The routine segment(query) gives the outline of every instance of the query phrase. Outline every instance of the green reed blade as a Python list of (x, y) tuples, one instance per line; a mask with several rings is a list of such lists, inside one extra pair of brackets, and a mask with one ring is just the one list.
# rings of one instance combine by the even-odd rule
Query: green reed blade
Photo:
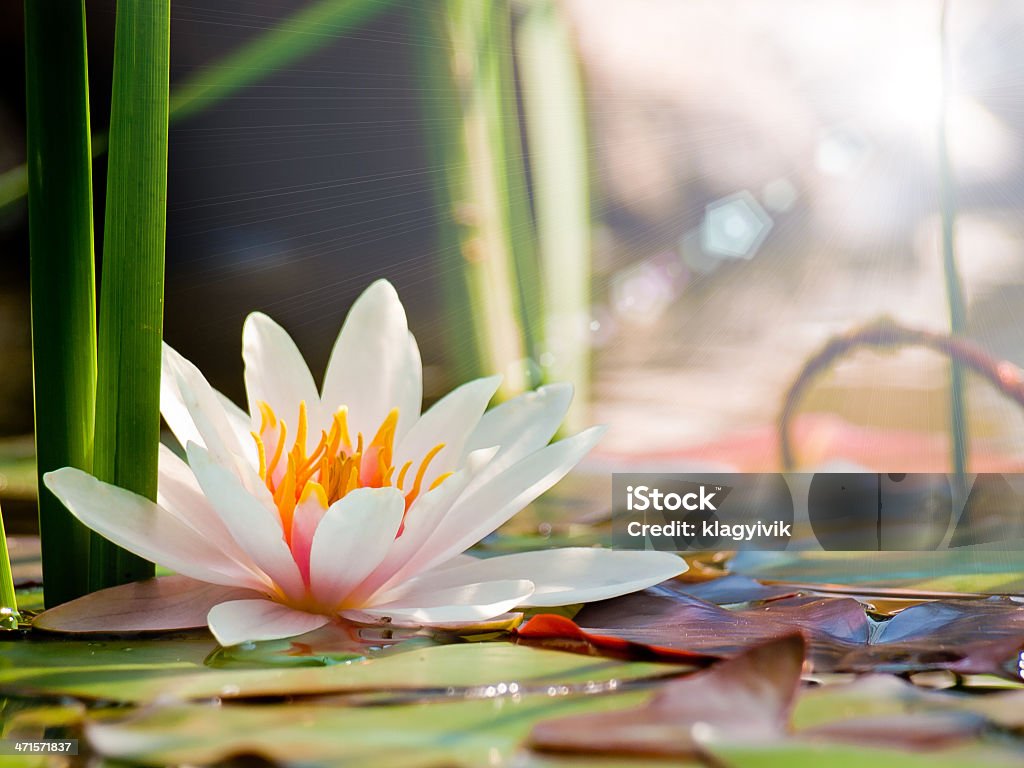
[[(441, 262), (452, 326), (450, 351), (458, 378), (501, 372), (505, 377), (498, 397), (508, 397), (522, 391), (527, 383), (524, 341), (521, 320), (521, 300), (510, 238), (506, 178), (506, 99), (515, 99), (507, 58), (511, 53), (505, 35), (508, 5), (477, 0), (449, 0), (445, 3), (417, 5), (412, 16), (420, 59), (418, 67), (430, 166), (433, 171), (440, 238)], [(468, 318), (468, 329), (460, 323)]]
[(18, 628), (19, 618), (16, 596), (14, 590), (13, 574), (6, 539), (3, 522), (2, 510), (0, 510), (0, 629), (14, 629)]
[(544, 313), (543, 336), (545, 379), (571, 382), (575, 385), (575, 398), (563, 428), (574, 432), (586, 425), (590, 374), (590, 239), (591, 221), (585, 104), (578, 62), (568, 28), (558, 3), (547, 0), (536, 0), (528, 4), (516, 37), (534, 195), (539, 244), (540, 278)]
[[(117, 7), (99, 324), (99, 338), (94, 475), (153, 500), (156, 496), (160, 417), (159, 412), (166, 208), (169, 52), (169, 0), (119, 0)], [(153, 565), (103, 540), (92, 540), (90, 586), (93, 590), (153, 575)]]
[(96, 375), (96, 338), (90, 130), (84, 0), (52, 0), (46, 3), (27, 0), (25, 7), (26, 29), (26, 88), (33, 363), (39, 508), (46, 605), (53, 606), (86, 593), (90, 534), (41, 483), (43, 473), (68, 465), (87, 470), (91, 468)]

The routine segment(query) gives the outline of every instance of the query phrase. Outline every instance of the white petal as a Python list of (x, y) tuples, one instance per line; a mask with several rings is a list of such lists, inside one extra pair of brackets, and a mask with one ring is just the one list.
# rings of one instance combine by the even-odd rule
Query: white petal
[(422, 397), (422, 368), (417, 347), (408, 329), (405, 312), (392, 284), (380, 279), (368, 287), (352, 306), (334, 346), (327, 369), (322, 394), (323, 408), (331, 413), (342, 406), (348, 406), (350, 431), (353, 437), (360, 431), (369, 440), (393, 407), (398, 408), (400, 414), (396, 434), (399, 440), (419, 417)]
[(364, 607), (355, 612), (374, 617), (388, 617), (397, 623), (413, 623), (422, 624), (477, 621), (503, 614), (528, 599), (533, 590), (532, 582), (524, 580), (509, 580), (469, 584), (438, 590), (411, 587), (391, 593), (382, 598), (383, 602)]
[(365, 488), (352, 491), (329, 508), (316, 529), (310, 553), (310, 591), (319, 604), (330, 606), (338, 605), (368, 575), (379, 565), (395, 538), (405, 510), (403, 496), (394, 488)]
[(190, 527), (214, 545), (227, 556), (251, 570), (258, 571), (246, 553), (239, 547), (210, 503), (206, 499), (192, 471), (186, 463), (165, 446), (161, 444), (159, 448), (159, 476), (157, 500), (158, 505)]
[[(415, 463), (411, 470), (415, 472), (428, 452), (442, 442), (445, 447), (434, 457), (424, 478), (424, 487), (428, 487), (440, 475), (457, 467), (464, 458), (464, 447), (467, 439), (479, 423), (490, 401), (501, 382), (500, 375), (474, 380), (460, 386), (433, 405), (413, 426), (396, 448), (394, 465), (401, 468), (409, 459)], [(478, 448), (488, 448), (499, 443), (492, 443)]]
[(188, 444), (187, 449), (189, 463), (205, 495), (237, 543), (260, 569), (289, 597), (299, 599), (305, 594), (305, 587), (298, 567), (285, 540), (280, 518), (267, 504), (249, 493), (234, 473), (215, 462), (207, 451), (195, 444)]
[(534, 392), (527, 392), (495, 407), (485, 414), (465, 445), (465, 452), (496, 445), (502, 448), (485, 473), (476, 482), (482, 485), (527, 456), (547, 445), (564, 419), (573, 398), (573, 386), (567, 383), (557, 383), (542, 387)]
[[(314, 425), (320, 422), (319, 396), (315, 383), (303, 357), (290, 336), (283, 328), (265, 314), (254, 312), (248, 316), (243, 327), (243, 357), (245, 364), (245, 378), (252, 428), (258, 432), (262, 417), (257, 404), (261, 401), (267, 403), (278, 417), (285, 420), (293, 436), (298, 420), (300, 400), (306, 403), (310, 420)], [(319, 428), (311, 428), (308, 433), (307, 449), (312, 450), (320, 438)]]
[(442, 589), (464, 583), (522, 578), (528, 578), (536, 584), (533, 595), (519, 605), (549, 607), (606, 599), (648, 588), (687, 571), (686, 561), (678, 555), (666, 552), (621, 551), (599, 548), (565, 548), (520, 553), (480, 559), (461, 559), (450, 565), (446, 564), (415, 579), (414, 583), (425, 588)]
[(67, 467), (46, 474), (43, 479), (46, 485), (82, 523), (119, 546), (155, 563), (196, 579), (215, 584), (261, 589), (265, 588), (263, 581), (226, 556), (209, 540), (148, 499), (115, 486), (104, 483), (82, 471)]
[(605, 431), (604, 427), (593, 427), (570, 437), (559, 441), (531, 454), (479, 488), (469, 490), (458, 499), (417, 554), (417, 569), (425, 570), (462, 552), (498, 528), (524, 507), (565, 476), (595, 445)]
[(232, 469), (243, 481), (250, 490), (262, 485), (250, 460), (251, 452), (241, 445), (225, 411), (222, 400), (196, 367), (164, 343), (162, 365), (161, 410), (166, 420), (171, 424), (171, 419), (180, 420), (180, 409), (184, 408), (191, 419), (194, 432), (199, 439), (192, 439), (187, 429), (183, 434), (174, 433), (185, 447), (190, 442), (206, 449), (217, 462)]
[(75, 633), (110, 633), (178, 630), (207, 626), (207, 614), (211, 607), (228, 600), (260, 597), (256, 592), (239, 588), (215, 585), (192, 579), (182, 575), (169, 575), (126, 584), (97, 591), (45, 611), (33, 620), (32, 627), (49, 631)]
[(160, 405), (161, 414), (182, 447), (189, 442), (205, 445), (203, 440), (184, 401), (183, 394), (179, 388), (177, 372), (179, 368), (184, 366), (188, 361), (165, 342), (162, 346)]
[[(223, 409), (229, 425), (242, 449), (247, 461), (254, 469), (258, 469), (258, 454), (255, 442), (252, 437), (252, 427), (249, 415), (239, 407), (229, 398), (218, 391), (214, 390), (215, 394)], [(181, 443), (182, 447), (188, 443)]]
[(496, 452), (496, 447), (477, 451), (468, 457), (463, 468), (444, 481), (441, 485), (416, 499), (406, 515), (402, 532), (393, 542), (385, 557), (375, 571), (359, 586), (358, 597), (367, 598), (380, 589), (387, 589), (389, 584), (393, 584), (413, 575), (419, 571), (418, 564), (424, 555), (421, 551), (424, 544), (450, 509), (453, 503), (473, 480), (488, 464)]
[(207, 619), (210, 630), (221, 646), (230, 646), (245, 642), (253, 642), (294, 637), (326, 625), (331, 620), (327, 616), (302, 612), (269, 600), (252, 599), (225, 602), (215, 606), (209, 611)]

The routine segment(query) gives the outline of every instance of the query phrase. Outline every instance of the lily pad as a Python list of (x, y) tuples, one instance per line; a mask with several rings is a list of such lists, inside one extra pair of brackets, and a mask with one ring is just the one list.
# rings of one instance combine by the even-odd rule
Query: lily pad
[(716, 745), (707, 749), (723, 764), (735, 768), (849, 768), (956, 768), (1009, 768), (1020, 765), (1021, 754), (1008, 750), (972, 745), (950, 750), (916, 753), (905, 750), (867, 747), (807, 740), (803, 742), (793, 741), (768, 748), (754, 745)]
[(658, 587), (639, 593), (588, 605), (577, 615), (575, 622), (586, 630), (635, 642), (722, 655), (732, 655), (751, 645), (787, 635), (796, 630), (804, 631), (810, 643), (810, 657), (817, 669), (828, 669), (851, 650), (867, 642), (870, 634), (870, 624), (860, 603), (852, 599), (809, 596), (800, 596), (764, 602), (742, 610), (730, 610), (702, 601), (671, 588)]
[(417, 649), (384, 658), (342, 663), (322, 668), (212, 669), (203, 662), (218, 645), (204, 632), (138, 641), (84, 641), (42, 640), (0, 642), (0, 695), (69, 696), (101, 701), (140, 702), (172, 698), (184, 700), (219, 698), (224, 699), (394, 691), (449, 695), (464, 694), (493, 685), (514, 683), (524, 690), (547, 689), (551, 686), (618, 686), (624, 682), (678, 673), (677, 666), (652, 663), (625, 663), (517, 646), (507, 643), (464, 643)]
[(501, 694), (476, 700), (361, 708), (322, 707), (309, 704), (238, 705), (215, 708), (198, 705), (158, 707), (114, 720), (94, 719), (85, 730), (92, 747), (107, 757), (150, 765), (183, 764), (203, 765), (242, 755), (255, 755), (285, 765), (319, 766), (360, 765), (413, 767), (422, 766), (471, 766), (505, 764), (514, 756), (531, 727), (545, 718), (588, 712), (609, 712), (635, 705), (647, 695), (643, 692), (590, 695), (509, 694), (507, 686)]
[(861, 673), (880, 671), (898, 673), (947, 670), (961, 674), (991, 674), (1015, 681), (1023, 678), (1019, 662), (1024, 648), (1024, 608), (1011, 599), (935, 601), (910, 606), (881, 623), (868, 619), (863, 604), (848, 597), (800, 596), (761, 601), (738, 610), (730, 610), (696, 599), (672, 587), (656, 587), (646, 591), (586, 606), (574, 620), (584, 631), (646, 645), (729, 656), (754, 642), (762, 642), (798, 629), (805, 633), (810, 643), (810, 658), (815, 672), (839, 671)]
[(565, 717), (540, 724), (531, 733), (530, 744), (535, 749), (563, 752), (638, 754), (696, 758), (703, 754), (698, 735), (704, 731), (713, 731), (726, 740), (775, 740), (784, 736), (799, 684), (805, 641), (797, 634), (759, 646), (701, 673), (667, 684), (644, 706), (614, 713), (595, 713)]
[(869, 558), (857, 553), (817, 551), (795, 552), (740, 552), (731, 564), (732, 571), (752, 577), (776, 581), (893, 587), (911, 590), (1003, 594), (1024, 594), (1024, 547), (1019, 540), (999, 543), (1003, 550), (994, 549), (992, 545), (978, 545), (943, 551), (927, 552), (872, 552)]

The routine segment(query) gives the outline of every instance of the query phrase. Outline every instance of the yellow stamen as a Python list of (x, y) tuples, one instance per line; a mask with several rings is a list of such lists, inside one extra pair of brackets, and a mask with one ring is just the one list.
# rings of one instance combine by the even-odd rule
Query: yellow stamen
[(292, 518), (297, 500), (295, 482), (295, 464), (293, 458), (289, 456), (287, 469), (281, 483), (274, 496), (274, 500), (278, 508), (286, 540), (290, 544)]
[(428, 489), (428, 491), (432, 491), (438, 487), (446, 480), (454, 474), (453, 472), (449, 471), (438, 476), (431, 484)]
[(405, 462), (400, 471), (397, 480), (396, 485), (399, 489), (403, 488), (406, 475), (413, 463), (411, 460)]
[(430, 450), (421, 463), (416, 475), (412, 489), (406, 496), (407, 506), (418, 497), (422, 482), (431, 462), (441, 450), (445, 447), (445, 443), (439, 443)]
[[(347, 408), (341, 407), (334, 413), (328, 431), (321, 430), (319, 440), (308, 454), (309, 412), (305, 400), (299, 403), (295, 439), (289, 442), (286, 422), (278, 417), (267, 403), (260, 401), (258, 405), (261, 415), (260, 432), (252, 434), (257, 450), (260, 476), (270, 490), (279, 514), (286, 541), (291, 543), (291, 529), (297, 504), (307, 503), (313, 496), (324, 509), (360, 487), (394, 487), (404, 492), (407, 511), (421, 492), (432, 462), (445, 446), (442, 442), (435, 446), (418, 463), (409, 459), (400, 468), (393, 465), (399, 410), (391, 410), (375, 432), (373, 439), (366, 445), (363, 433), (357, 433), (354, 448), (349, 434)], [(446, 471), (431, 482), (427, 491), (437, 488), (454, 473)], [(415, 464), (417, 467), (411, 488), (405, 493), (405, 484)]]
[(351, 439), (348, 426), (348, 419), (347, 417), (348, 411), (347, 407), (342, 407), (334, 414), (334, 421), (338, 428), (340, 439), (347, 448), (351, 448)]
[(321, 507), (325, 509), (329, 506), (328, 497), (324, 488), (318, 482), (312, 481), (306, 484), (303, 489), (299, 500), (299, 504), (305, 504), (311, 495), (315, 495)]
[(272, 477), (283, 454), (286, 441), (287, 431), (287, 426), (285, 420), (280, 420), (280, 432), (277, 445), (273, 456), (268, 464), (265, 479), (270, 490), (274, 491)]
[(308, 421), (307, 407), (304, 400), (299, 403), (298, 427), (293, 450), (298, 451), (300, 458), (305, 459), (305, 448), (307, 439)]
[(267, 430), (268, 426), (272, 427), (276, 426), (276, 416), (268, 404), (264, 401), (258, 401), (257, 406), (259, 408), (261, 415), (260, 433), (262, 434)]
[(380, 464), (382, 468), (390, 465), (392, 458), (396, 428), (399, 416), (399, 410), (396, 408), (391, 410), (378, 430), (370, 445), (371, 449), (375, 447), (380, 449)]

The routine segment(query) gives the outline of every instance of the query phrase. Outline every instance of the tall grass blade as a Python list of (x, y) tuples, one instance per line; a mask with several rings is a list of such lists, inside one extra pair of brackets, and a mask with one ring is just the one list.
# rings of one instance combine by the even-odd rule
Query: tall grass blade
[(16, 596), (14, 590), (13, 574), (6, 539), (3, 522), (2, 510), (0, 510), (0, 629), (14, 629), (18, 628), (19, 618)]
[[(428, 149), (434, 180), (442, 258), (449, 310), (454, 320), (451, 348), (456, 375), (462, 378), (489, 373), (502, 373), (505, 377), (498, 397), (507, 397), (522, 391), (527, 385), (520, 293), (509, 230), (508, 193), (505, 176), (508, 146), (505, 99), (514, 98), (507, 33), (507, 3), (481, 0), (448, 0), (435, 4), (416, 4), (412, 19), (418, 34), (420, 87), (425, 115)], [(462, 318), (469, 318), (470, 328), (461, 325)]]
[(547, 380), (572, 381), (576, 394), (565, 424), (566, 430), (575, 431), (585, 426), (590, 392), (590, 239), (591, 221), (585, 104), (579, 67), (568, 25), (559, 4), (550, 0), (534, 0), (528, 3), (516, 37), (537, 224), (543, 313), (543, 369)]
[[(99, 326), (99, 345), (94, 470), (95, 476), (152, 499), (156, 498), (165, 243), (169, 64), (169, 0), (119, 0), (117, 6)], [(153, 575), (153, 565), (100, 539), (92, 540), (90, 586), (93, 590)]]
[(91, 470), (96, 377), (96, 337), (90, 129), (84, 0), (52, 0), (46, 3), (27, 0), (25, 7), (26, 31), (26, 89), (32, 330), (36, 444), (40, 523), (46, 604), (51, 607), (86, 593), (88, 586), (89, 533), (40, 482), (44, 473), (67, 465)]

